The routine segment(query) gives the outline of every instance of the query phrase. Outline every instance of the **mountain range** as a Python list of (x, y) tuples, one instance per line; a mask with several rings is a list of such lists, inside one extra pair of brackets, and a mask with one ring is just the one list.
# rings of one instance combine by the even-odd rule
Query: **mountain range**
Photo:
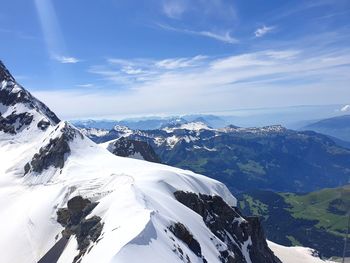
[(201, 122), (186, 122), (188, 123), (171, 125), (155, 130), (132, 130), (126, 127), (118, 126), (100, 136), (93, 136), (84, 130), (85, 134), (96, 142), (101, 143), (106, 149), (122, 137), (134, 140), (147, 142), (153, 149), (163, 163), (204, 174), (225, 183), (232, 192), (241, 192), (253, 190), (257, 188), (268, 190), (290, 192), (306, 192), (318, 190), (327, 187), (337, 187), (348, 183), (350, 172), (350, 150), (337, 145), (333, 140), (326, 136), (312, 131), (298, 131), (290, 130), (278, 125), (255, 128), (242, 128), (231, 125), (225, 128), (217, 129), (212, 128)]
[(79, 130), (67, 122), (61, 120), (47, 107), (16, 82), (4, 65), (0, 61), (0, 149), (0, 193), (1, 217), (0, 232), (1, 262), (37, 262), (41, 263), (64, 262), (238, 262), (322, 262), (311, 249), (303, 248), (288, 248), (266, 241), (263, 229), (258, 218), (243, 216), (237, 206), (237, 200), (224, 184), (204, 176), (188, 171), (156, 163), (116, 156), (103, 147), (94, 143)]
[[(240, 208), (247, 214), (261, 217), (269, 239), (287, 246), (308, 246), (318, 250), (325, 257), (341, 257), (343, 252), (343, 239), (346, 232), (347, 219), (345, 216), (350, 207), (345, 207), (349, 200), (348, 187), (331, 188), (321, 189), (346, 184), (349, 179), (349, 150), (339, 146), (328, 136), (309, 131), (294, 131), (278, 126), (272, 126), (257, 128), (240, 128), (232, 125), (223, 129), (214, 129), (201, 122), (190, 122), (186, 123), (169, 125), (157, 130), (140, 131), (118, 126), (101, 136), (94, 138), (113, 153), (120, 156), (139, 157), (157, 154), (158, 160), (183, 168), (195, 170), (223, 181), (233, 193), (238, 194)], [(127, 151), (126, 146), (134, 143), (148, 145), (141, 149), (149, 149), (149, 155), (143, 150), (135, 154), (136, 146)], [(235, 169), (236, 177), (227, 175), (229, 169)], [(342, 169), (331, 172), (334, 167), (340, 168), (342, 165)], [(275, 165), (266, 165), (267, 159)], [(248, 165), (240, 165), (245, 161)], [(295, 193), (281, 191), (290, 191)], [(129, 150), (130, 154), (126, 155)], [(306, 181), (307, 185), (303, 186)]]

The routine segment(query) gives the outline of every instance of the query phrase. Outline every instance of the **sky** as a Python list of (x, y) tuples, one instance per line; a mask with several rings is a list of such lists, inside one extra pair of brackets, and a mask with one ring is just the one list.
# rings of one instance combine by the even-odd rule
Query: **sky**
[(94, 118), (118, 118), (132, 116), (211, 113), (236, 109), (305, 105), (350, 104), (350, 0), (283, 0), (250, 0), (99, 0), (1, 0), (0, 19), (0, 58), (14, 75), (18, 82), (44, 102), (63, 119)]

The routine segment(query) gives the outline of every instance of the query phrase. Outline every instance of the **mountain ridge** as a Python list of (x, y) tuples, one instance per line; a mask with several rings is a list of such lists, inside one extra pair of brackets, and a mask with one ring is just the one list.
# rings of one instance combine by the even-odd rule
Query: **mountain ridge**
[(103, 142), (104, 147), (108, 147), (108, 141), (112, 142), (121, 137), (125, 137), (133, 140), (147, 142), (155, 150), (162, 162), (171, 165), (205, 174), (218, 180), (225, 182), (233, 192), (252, 190), (258, 185), (261, 189), (280, 191), (303, 192), (311, 191), (327, 187), (334, 187), (342, 185), (348, 182), (350, 174), (348, 159), (350, 158), (350, 150), (339, 146), (327, 136), (311, 131), (296, 131), (287, 129), (279, 125), (275, 125), (256, 128), (243, 128), (231, 125), (225, 128), (215, 129), (196, 123), (179, 124), (154, 130), (134, 130), (128, 129), (126, 133), (111, 131), (104, 136), (97, 138), (96, 142)]

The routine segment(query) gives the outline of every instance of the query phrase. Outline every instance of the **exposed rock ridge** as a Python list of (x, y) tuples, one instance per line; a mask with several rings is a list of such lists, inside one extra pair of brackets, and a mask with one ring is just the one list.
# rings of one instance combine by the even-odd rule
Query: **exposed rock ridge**
[[(197, 256), (203, 259), (203, 263), (207, 263), (207, 260), (203, 257), (201, 247), (199, 243), (190, 232), (182, 223), (178, 222), (169, 226), (168, 228), (175, 236), (176, 237), (186, 244), (193, 253)], [(182, 250), (178, 249), (181, 255), (182, 254), (183, 254)]]
[(15, 114), (17, 113), (12, 113), (6, 117), (5, 118), (1, 116), (1, 112), (0, 115), (0, 131), (2, 131), (6, 133), (15, 134), (23, 128), (31, 123), (33, 119), (33, 115), (27, 112), (23, 113)]
[[(221, 254), (221, 258), (222, 262), (238, 262), (242, 263), (250, 261), (254, 263), (279, 263), (281, 262), (268, 247), (264, 233), (258, 218), (254, 217), (243, 218), (237, 208), (230, 207), (220, 196), (211, 196), (202, 194), (198, 194), (180, 191), (174, 192), (174, 195), (177, 200), (195, 212), (202, 216), (203, 220), (212, 233), (227, 245), (229, 251), (223, 251)], [(248, 252), (249, 256), (245, 255), (244, 250)], [(233, 251), (234, 259), (231, 255)]]
[(52, 138), (50, 138), (48, 143), (44, 146), (39, 149), (39, 152), (34, 155), (30, 163), (29, 162), (25, 165), (24, 170), (25, 174), (31, 171), (38, 173), (40, 173), (51, 166), (62, 169), (64, 166), (65, 161), (67, 157), (71, 151), (69, 144), (76, 136), (80, 136), (83, 140), (83, 135), (76, 129), (72, 127), (67, 123), (64, 123), (62, 128), (60, 129), (61, 124), (55, 129), (59, 129), (59, 136)]
[(62, 232), (63, 237), (68, 239), (71, 235), (75, 235), (78, 245), (79, 254), (74, 258), (73, 262), (80, 262), (84, 254), (89, 252), (90, 248), (92, 250), (91, 243), (98, 242), (98, 238), (100, 237), (103, 227), (103, 225), (101, 222), (101, 218), (97, 216), (86, 218), (96, 206), (99, 203), (94, 203), (89, 200), (84, 198), (80, 196), (76, 196), (69, 200), (67, 204), (67, 208), (61, 208), (57, 210), (57, 222), (61, 224), (65, 228)]
[[(159, 157), (158, 156), (155, 152), (150, 144), (144, 141), (136, 140), (123, 137), (121, 137), (121, 138), (110, 144), (107, 149), (114, 154), (118, 156), (125, 157), (142, 157), (142, 159), (147, 161), (159, 163), (161, 162)], [(137, 156), (140, 155), (142, 156)]]

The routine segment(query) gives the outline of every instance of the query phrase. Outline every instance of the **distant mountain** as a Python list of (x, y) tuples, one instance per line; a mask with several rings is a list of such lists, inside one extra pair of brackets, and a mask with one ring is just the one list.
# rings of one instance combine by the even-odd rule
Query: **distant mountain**
[(334, 256), (342, 256), (343, 250), (343, 238), (345, 237), (347, 226), (347, 219), (346, 215), (350, 209), (350, 185), (338, 188), (331, 188), (305, 194), (299, 195), (288, 193), (277, 193), (269, 191), (254, 191), (243, 194), (239, 196), (239, 203), (242, 210), (247, 214), (261, 216), (263, 224), (266, 230), (268, 239), (275, 242), (289, 246), (294, 245), (310, 246), (320, 251), (322, 255), (327, 257)]
[(342, 115), (344, 116), (340, 116), (321, 120), (308, 125), (304, 127), (303, 126), (303, 130), (311, 130), (331, 136), (344, 141), (350, 142), (350, 115)]
[(92, 128), (80, 128), (80, 131), (86, 136), (95, 141), (99, 139), (101, 137), (107, 135), (110, 131), (108, 129)]
[(196, 115), (172, 116), (168, 117), (156, 117), (140, 118), (120, 120), (121, 121), (113, 120), (75, 120), (71, 121), (74, 125), (80, 128), (88, 128), (105, 129), (109, 130), (116, 126), (125, 126), (131, 129), (140, 130), (146, 130), (159, 129), (166, 126), (177, 124), (181, 124), (189, 122), (203, 122), (209, 126), (219, 128), (224, 127), (228, 124), (223, 118), (213, 115), (198, 114)]
[(211, 115), (199, 114), (197, 115), (186, 115), (181, 118), (185, 119), (188, 122), (200, 122), (204, 123), (209, 126), (215, 128), (222, 128), (230, 124), (226, 119), (225, 116), (219, 116)]
[(149, 143), (153, 148), (163, 163), (205, 174), (223, 182), (234, 192), (252, 190), (256, 188), (279, 191), (304, 192), (312, 191), (328, 187), (335, 187), (343, 185), (349, 181), (350, 171), (350, 150), (340, 147), (328, 137), (311, 131), (301, 132), (286, 129), (281, 126), (269, 126), (258, 128), (240, 128), (232, 125), (222, 129), (214, 129), (201, 122), (194, 122), (190, 123), (179, 124), (154, 130), (130, 130), (122, 134), (118, 131), (111, 130), (107, 135), (99, 137), (97, 142), (104, 142), (122, 137)]

